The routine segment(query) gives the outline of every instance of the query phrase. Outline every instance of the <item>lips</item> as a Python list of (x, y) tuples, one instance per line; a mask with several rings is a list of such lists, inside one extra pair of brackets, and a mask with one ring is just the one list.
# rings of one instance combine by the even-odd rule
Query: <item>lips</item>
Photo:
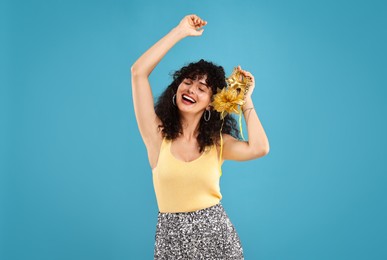
[(191, 104), (196, 103), (196, 100), (190, 96), (186, 94), (183, 94), (182, 97), (183, 101), (185, 101)]

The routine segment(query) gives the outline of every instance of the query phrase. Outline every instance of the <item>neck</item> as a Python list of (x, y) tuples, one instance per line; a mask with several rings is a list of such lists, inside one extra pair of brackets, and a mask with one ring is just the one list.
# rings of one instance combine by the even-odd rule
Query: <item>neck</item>
[(181, 137), (187, 141), (191, 141), (193, 139), (197, 140), (196, 139), (198, 134), (199, 123), (201, 118), (201, 114), (191, 115), (186, 115), (180, 114), (180, 122), (182, 126), (182, 132)]

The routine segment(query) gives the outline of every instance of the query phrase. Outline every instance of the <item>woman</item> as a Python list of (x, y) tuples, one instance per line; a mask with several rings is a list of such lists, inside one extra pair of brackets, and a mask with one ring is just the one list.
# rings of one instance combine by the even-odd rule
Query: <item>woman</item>
[[(241, 141), (235, 119), (228, 115), (221, 121), (219, 112), (215, 111), (211, 105), (215, 94), (226, 85), (224, 68), (203, 60), (185, 66), (173, 74), (173, 81), (162, 94), (154, 107), (152, 92), (148, 78), (155, 67), (165, 55), (177, 42), (186, 37), (202, 35), (207, 22), (195, 15), (186, 15), (180, 23), (142, 55), (131, 67), (133, 100), (136, 118), (141, 135), (147, 149), (148, 157), (153, 175), (153, 182), (159, 210), (155, 238), (154, 259), (244, 259), (242, 245), (236, 230), (227, 215), (220, 201), (222, 197), (219, 186), (220, 171), (218, 166), (225, 160), (245, 161), (265, 156), (269, 150), (269, 144), (263, 128), (255, 111), (251, 97), (254, 87), (254, 78), (252, 74), (238, 67), (241, 74), (249, 78), (252, 83), (245, 94), (245, 101), (242, 108), (248, 130), (248, 141)], [(222, 137), (222, 156), (219, 148), (220, 130)]]

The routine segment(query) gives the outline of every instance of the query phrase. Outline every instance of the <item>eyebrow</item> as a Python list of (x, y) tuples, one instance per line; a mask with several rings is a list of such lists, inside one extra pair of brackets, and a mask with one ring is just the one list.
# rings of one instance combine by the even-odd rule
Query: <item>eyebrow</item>
[[(199, 81), (200, 84), (204, 85), (209, 88), (209, 87), (206, 83)], [(193, 81), (197, 79), (193, 79), (188, 77), (187, 79)]]

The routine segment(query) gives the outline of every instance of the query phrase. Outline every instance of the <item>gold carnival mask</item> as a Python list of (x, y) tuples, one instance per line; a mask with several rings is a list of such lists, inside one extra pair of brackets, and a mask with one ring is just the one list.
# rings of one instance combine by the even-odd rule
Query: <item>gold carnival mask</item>
[[(227, 85), (222, 89), (218, 89), (217, 93), (214, 96), (213, 102), (211, 104), (215, 110), (221, 114), (220, 116), (223, 121), (220, 131), (221, 146), (220, 149), (220, 160), (222, 160), (223, 141), (222, 134), (222, 130), (225, 116), (228, 114), (234, 113), (239, 115), (239, 126), (241, 135), (244, 141), (244, 138), (242, 128), (242, 107), (245, 102), (245, 96), (248, 91), (249, 87), (251, 83), (251, 78), (245, 77), (237, 67), (235, 67), (231, 75), (226, 79)], [(221, 166), (220, 166), (220, 173), (222, 176)]]

